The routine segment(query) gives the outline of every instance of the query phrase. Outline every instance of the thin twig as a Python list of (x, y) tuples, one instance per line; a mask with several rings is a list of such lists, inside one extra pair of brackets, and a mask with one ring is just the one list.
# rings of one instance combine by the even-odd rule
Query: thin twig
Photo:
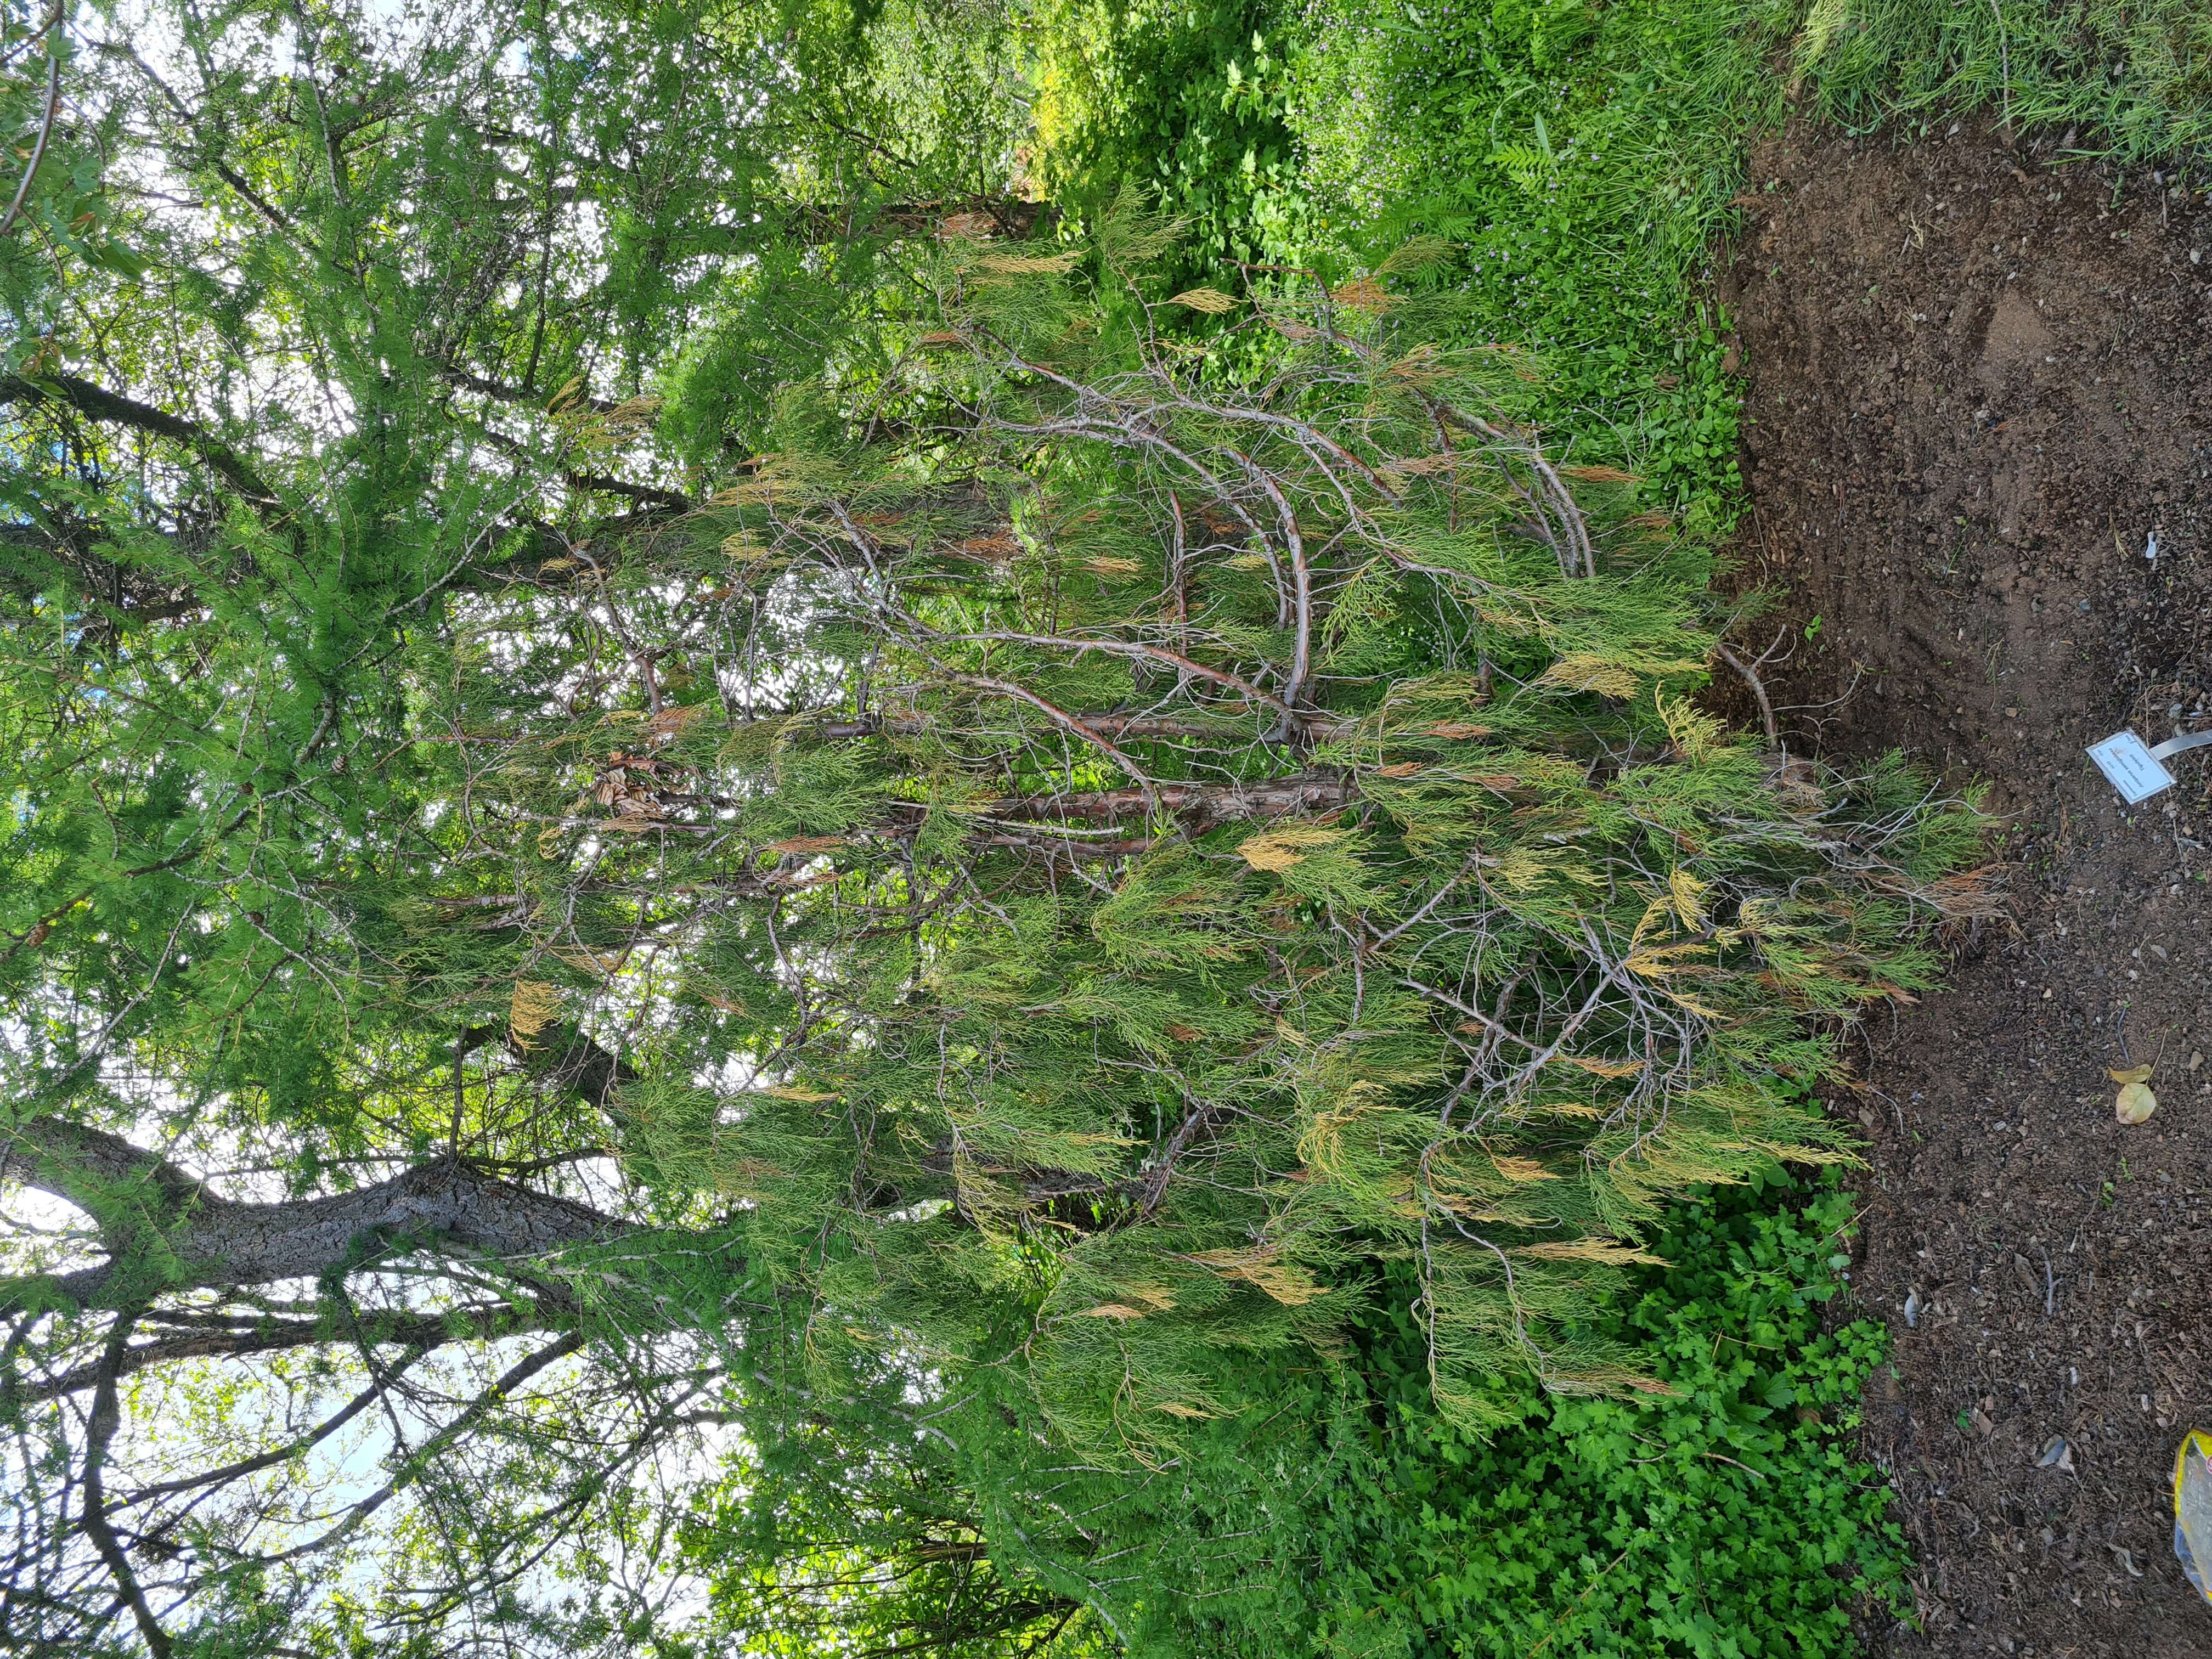
[(49, 43), (46, 105), (34, 146), (23, 177), (5, 214), (0, 216), (0, 236), (9, 235), (27, 201), (49, 144), (58, 116), (60, 101), (60, 31), (64, 10), (58, 0), (51, 11), (46, 32), (52, 37)]
[(1767, 692), (1755, 670), (1724, 643), (1716, 643), (1715, 653), (1729, 665), (1746, 683), (1755, 699), (1770, 744), (1778, 750), (1782, 747), (1778, 722)]

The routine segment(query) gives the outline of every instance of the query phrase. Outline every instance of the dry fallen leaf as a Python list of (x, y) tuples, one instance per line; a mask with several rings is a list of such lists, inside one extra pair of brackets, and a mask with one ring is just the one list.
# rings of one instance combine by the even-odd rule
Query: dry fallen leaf
[(2146, 1084), (2153, 1073), (2153, 1066), (2147, 1065), (2124, 1069), (2108, 1069), (2108, 1077), (2117, 1085)]
[(2130, 1079), (2120, 1088), (2116, 1101), (2116, 1115), (2119, 1122), (2129, 1125), (2142, 1124), (2154, 1114), (2157, 1107), (2155, 1096), (2144, 1082)]

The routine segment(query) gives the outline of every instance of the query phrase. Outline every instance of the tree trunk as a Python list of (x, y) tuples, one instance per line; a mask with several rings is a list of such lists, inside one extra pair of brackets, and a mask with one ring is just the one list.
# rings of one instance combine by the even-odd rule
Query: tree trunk
[(165, 1159), (103, 1131), (43, 1116), (20, 1127), (0, 1154), (0, 1180), (18, 1180), (83, 1209), (99, 1226), (108, 1261), (69, 1273), (0, 1282), (0, 1313), (11, 1313), (62, 1297), (82, 1308), (137, 1309), (164, 1292), (320, 1278), (377, 1257), (415, 1250), (525, 1261), (575, 1245), (607, 1240), (633, 1231), (630, 1224), (572, 1201), (484, 1175), (461, 1160), (444, 1158), (351, 1192), (267, 1204), (228, 1200)]

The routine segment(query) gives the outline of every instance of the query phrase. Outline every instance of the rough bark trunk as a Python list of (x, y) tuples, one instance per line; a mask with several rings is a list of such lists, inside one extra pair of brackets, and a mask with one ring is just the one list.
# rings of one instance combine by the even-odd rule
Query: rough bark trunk
[(60, 1297), (85, 1308), (130, 1309), (166, 1292), (320, 1278), (374, 1256), (415, 1249), (523, 1263), (568, 1247), (617, 1237), (632, 1231), (629, 1224), (578, 1204), (483, 1174), (459, 1159), (439, 1159), (352, 1192), (268, 1204), (232, 1201), (161, 1158), (103, 1131), (46, 1116), (18, 1127), (0, 1152), (0, 1180), (17, 1180), (82, 1208), (97, 1224), (109, 1261), (73, 1272), (0, 1284), (0, 1313)]

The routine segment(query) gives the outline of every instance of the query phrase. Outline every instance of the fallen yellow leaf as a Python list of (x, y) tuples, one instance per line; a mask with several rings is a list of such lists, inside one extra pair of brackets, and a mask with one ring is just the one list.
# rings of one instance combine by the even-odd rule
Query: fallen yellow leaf
[(2130, 1079), (2119, 1089), (2116, 1102), (2116, 1116), (2120, 1123), (2130, 1125), (2139, 1124), (2148, 1120), (2157, 1109), (2156, 1097), (2144, 1082)]
[(2117, 1085), (2146, 1084), (2153, 1073), (2154, 1066), (2146, 1065), (2124, 1069), (2108, 1069), (2108, 1077)]

